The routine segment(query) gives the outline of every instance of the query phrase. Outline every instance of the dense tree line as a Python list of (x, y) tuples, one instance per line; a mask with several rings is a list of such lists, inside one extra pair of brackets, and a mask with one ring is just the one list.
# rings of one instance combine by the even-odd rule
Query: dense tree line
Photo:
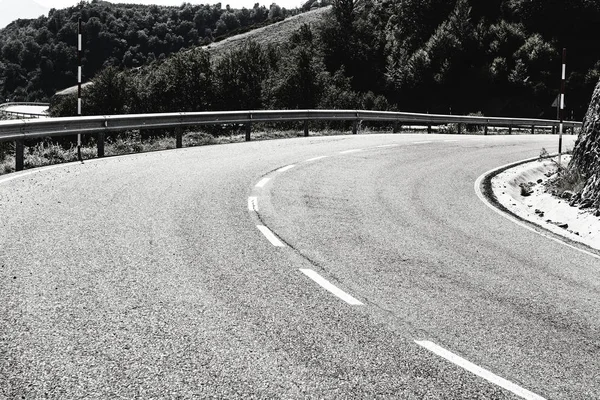
[(594, 86), (600, 76), (600, 42), (594, 32), (600, 17), (600, 1), (574, 0), (567, 2), (540, 0), (397, 0), (365, 1), (335, 0), (335, 20), (329, 25), (325, 45), (325, 63), (330, 69), (343, 65), (354, 89), (363, 90), (367, 87), (386, 95), (389, 100), (403, 110), (464, 113), (481, 111), (488, 115), (515, 115), (552, 117), (555, 113), (550, 106), (558, 93), (562, 47), (568, 48), (567, 104), (577, 119), (582, 118)]
[[(343, 68), (332, 75), (326, 71), (321, 52), (316, 46), (316, 39), (312, 29), (308, 25), (304, 25), (285, 48), (263, 46), (253, 41), (247, 41), (238, 48), (212, 60), (209, 52), (199, 49), (178, 53), (168, 58), (138, 69), (120, 71), (114, 67), (109, 67), (99, 72), (91, 85), (84, 89), (84, 115), (189, 111), (225, 110), (321, 108), (361, 108), (386, 110), (391, 108), (383, 95), (376, 95), (372, 92), (361, 93), (352, 89), (350, 78), (346, 77)], [(55, 96), (51, 110), (54, 116), (73, 115), (76, 108), (75, 94), (68, 96)]]
[[(569, 54), (567, 69), (567, 106), (577, 120), (582, 118), (594, 86), (600, 76), (600, 43), (593, 35), (594, 23), (600, 19), (600, 2), (585, 0), (572, 0), (566, 5), (544, 0), (352, 0), (334, 0), (332, 11), (320, 26), (303, 26), (282, 48), (250, 42), (215, 59), (200, 49), (181, 51), (170, 57), (160, 57), (138, 68), (123, 68), (126, 64), (101, 70), (86, 93), (86, 113), (188, 111), (275, 108), (356, 108), (463, 114), (481, 111), (485, 115), (503, 115), (553, 118), (556, 114), (551, 105), (558, 93), (561, 64), (561, 49), (567, 46)], [(66, 106), (72, 99), (63, 101), (54, 109), (57, 115), (73, 114), (74, 107)]]
[(80, 17), (83, 23), (84, 81), (94, 77), (98, 71), (108, 67), (135, 68), (157, 60), (161, 60), (182, 49), (210, 43), (221, 38), (253, 27), (277, 21), (299, 11), (285, 9), (273, 4), (268, 8), (257, 3), (252, 9), (235, 10), (221, 5), (193, 5), (185, 2), (179, 7), (168, 7), (152, 5), (118, 4), (94, 0), (90, 3), (82, 2), (76, 6), (63, 9), (51, 9), (48, 15), (31, 20), (17, 20), (0, 31), (0, 99), (37, 101), (46, 100), (58, 90), (74, 85), (76, 81), (77, 51), (77, 22)]

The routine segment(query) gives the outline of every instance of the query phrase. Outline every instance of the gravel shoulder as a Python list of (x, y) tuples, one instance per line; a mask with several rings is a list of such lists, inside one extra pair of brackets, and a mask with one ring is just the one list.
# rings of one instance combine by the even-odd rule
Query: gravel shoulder
[[(491, 179), (492, 190), (498, 202), (509, 211), (521, 218), (570, 240), (581, 243), (600, 251), (600, 218), (594, 215), (594, 210), (571, 207), (568, 199), (558, 198), (547, 191), (546, 184), (556, 172), (556, 163), (549, 159), (541, 161), (532, 161), (508, 169), (495, 176)], [(522, 192), (522, 185), (530, 187), (529, 194), (524, 196)], [(568, 162), (569, 157), (564, 157), (562, 162)]]

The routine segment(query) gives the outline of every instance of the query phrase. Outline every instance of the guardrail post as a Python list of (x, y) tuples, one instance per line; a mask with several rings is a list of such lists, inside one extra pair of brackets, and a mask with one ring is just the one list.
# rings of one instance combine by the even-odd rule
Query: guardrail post
[(484, 135), (488, 135), (488, 126), (486, 123), (484, 126)]
[(252, 124), (251, 119), (252, 121), (252, 113), (250, 112), (248, 113), (248, 117), (249, 121), (245, 124), (245, 141), (251, 141), (251, 136)]
[(355, 120), (353, 123), (352, 133), (355, 134), (357, 134), (358, 128), (358, 120)]
[(462, 125), (463, 124), (459, 123), (457, 125), (458, 134), (461, 134), (462, 129)]
[(552, 125), (552, 134), (555, 134), (556, 132), (556, 126), (554, 125)]
[(99, 132), (97, 135), (97, 154), (98, 158), (100, 158), (104, 157), (105, 153), (105, 136), (104, 132)]
[(176, 129), (175, 127), (176, 144), (176, 148), (181, 148), (183, 147), (182, 142), (182, 129), (181, 127), (177, 127)]
[(304, 136), (307, 137), (309, 136), (309, 128), (308, 124), (309, 124), (308, 120), (304, 120)]
[(508, 134), (511, 135), (512, 135), (512, 125), (509, 125), (509, 129)]
[(15, 159), (16, 163), (15, 168), (16, 171), (22, 171), (24, 168), (24, 140), (22, 139), (17, 139), (15, 142)]
[(427, 133), (430, 134), (432, 133), (432, 126), (430, 125), (428, 125), (427, 129)]
[(245, 126), (245, 141), (250, 141), (251, 139), (251, 132), (252, 126), (251, 122), (247, 122)]
[(398, 121), (394, 121), (392, 125), (393, 133), (398, 133), (399, 131), (399, 126)]
[(533, 124), (531, 127), (531, 134), (534, 135), (535, 133), (535, 127)]

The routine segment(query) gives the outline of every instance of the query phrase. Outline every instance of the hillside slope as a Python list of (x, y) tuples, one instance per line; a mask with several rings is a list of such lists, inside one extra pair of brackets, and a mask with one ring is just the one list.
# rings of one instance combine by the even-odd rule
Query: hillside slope
[(282, 21), (227, 38), (221, 41), (212, 43), (208, 45), (201, 47), (209, 52), (212, 57), (217, 59), (223, 54), (229, 51), (237, 48), (243, 43), (249, 40), (253, 40), (262, 45), (270, 45), (279, 46), (288, 42), (294, 32), (296, 32), (302, 25), (307, 24), (313, 27), (319, 24), (327, 13), (331, 12), (331, 6), (329, 6), (310, 11), (287, 18)]

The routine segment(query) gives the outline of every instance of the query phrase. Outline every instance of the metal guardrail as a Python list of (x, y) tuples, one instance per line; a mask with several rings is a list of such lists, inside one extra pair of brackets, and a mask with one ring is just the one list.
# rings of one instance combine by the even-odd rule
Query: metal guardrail
[[(24, 140), (52, 136), (63, 136), (79, 134), (98, 134), (98, 157), (104, 156), (104, 134), (110, 132), (139, 129), (176, 128), (176, 147), (182, 147), (181, 128), (187, 126), (226, 124), (246, 124), (246, 141), (251, 139), (251, 127), (253, 123), (296, 121), (304, 121), (304, 135), (309, 136), (308, 121), (353, 121), (353, 133), (357, 134), (358, 122), (363, 121), (386, 121), (401, 124), (415, 124), (428, 126), (428, 131), (431, 132), (431, 126), (457, 123), (460, 131), (461, 124), (470, 124), (483, 126), (486, 135), (488, 127), (508, 127), (510, 134), (515, 127), (527, 127), (533, 130), (537, 127), (552, 128), (557, 127), (560, 121), (539, 119), (448, 115), (356, 110), (252, 110), (246, 111), (196, 112), (175, 113), (137, 114), (55, 118), (11, 121), (0, 121), (0, 141), (16, 141), (16, 170), (23, 170), (23, 157)], [(565, 121), (564, 127), (581, 127), (581, 122)]]
[(5, 115), (14, 116), (18, 118), (33, 118), (48, 117), (48, 114), (33, 113), (29, 112), (11, 111), (7, 110), (7, 108), (17, 106), (40, 106), (49, 107), (49, 103), (24, 102), (9, 102), (0, 104), (0, 113)]

